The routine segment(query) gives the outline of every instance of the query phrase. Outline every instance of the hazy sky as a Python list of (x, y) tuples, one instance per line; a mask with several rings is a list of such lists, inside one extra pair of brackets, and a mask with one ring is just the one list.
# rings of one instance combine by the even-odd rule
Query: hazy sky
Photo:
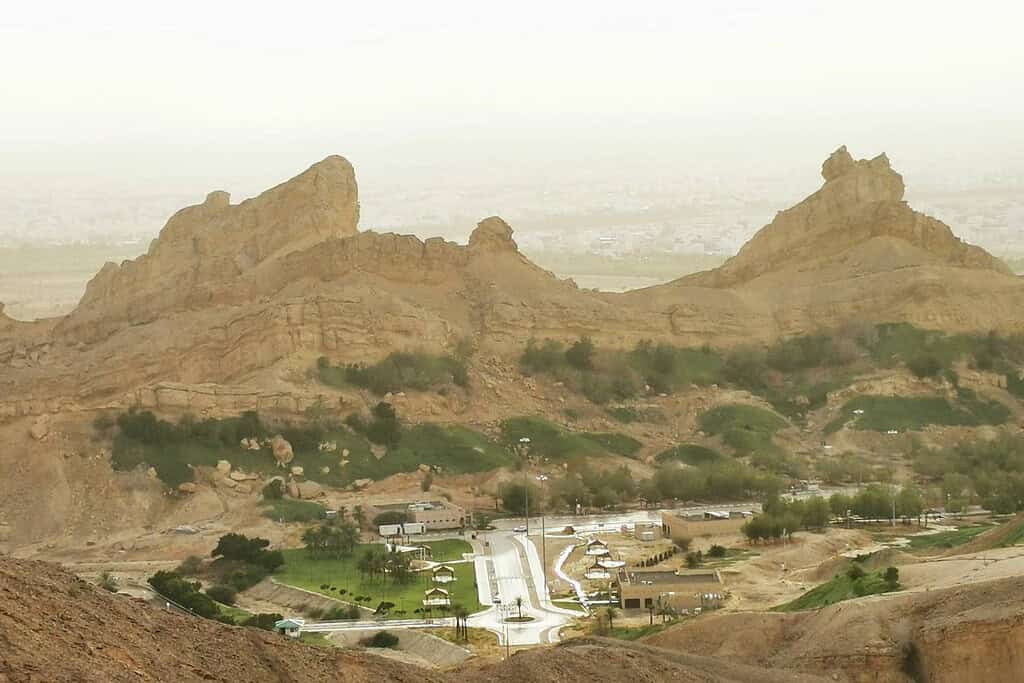
[(363, 181), (437, 172), (527, 173), (546, 168), (564, 173), (591, 163), (665, 164), (696, 168), (737, 163), (790, 168), (795, 158), (815, 169), (829, 150), (844, 142), (863, 157), (885, 150), (912, 165), (959, 163), (968, 169), (1024, 164), (1024, 4), (1018, 1), (860, 0), (856, 2), (744, 1), (722, 2), (521, 1), (513, 2), (220, 2), (183, 0), (167, 3), (101, 0), (65, 2), (7, 3), (0, 17), (0, 145), (4, 183), (40, 183), (59, 176), (114, 186), (155, 179), (165, 184), (233, 182), (258, 188), (279, 181), (329, 153), (343, 153), (355, 162)]

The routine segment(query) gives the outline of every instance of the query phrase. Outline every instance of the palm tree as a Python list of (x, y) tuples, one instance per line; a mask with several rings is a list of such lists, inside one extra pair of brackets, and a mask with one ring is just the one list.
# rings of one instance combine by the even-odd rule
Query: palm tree
[(461, 604), (457, 604), (452, 607), (452, 612), (456, 620), (456, 639), (468, 640), (468, 620), (469, 612), (467, 608)]
[(604, 616), (608, 619), (609, 629), (613, 629), (613, 624), (614, 618), (619, 617), (619, 610), (613, 606), (610, 605), (604, 609)]
[(366, 515), (363, 509), (362, 505), (354, 505), (352, 516), (359, 528), (362, 529), (365, 524), (366, 520)]
[(522, 621), (522, 615), (523, 599), (521, 596), (517, 596), (514, 601), (516, 607), (518, 612), (518, 618)]

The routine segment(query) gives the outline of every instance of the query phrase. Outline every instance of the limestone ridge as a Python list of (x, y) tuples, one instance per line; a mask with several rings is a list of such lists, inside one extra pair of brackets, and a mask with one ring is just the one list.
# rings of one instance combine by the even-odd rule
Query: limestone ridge
[(152, 320), (162, 311), (196, 307), (212, 303), (213, 289), (285, 254), (336, 237), (356, 235), (359, 216), (358, 190), (353, 166), (341, 156), (329, 156), (292, 179), (239, 204), (231, 206), (228, 192), (212, 191), (203, 203), (185, 208), (173, 215), (144, 255), (118, 265), (108, 262), (89, 283), (79, 305), (62, 324), (62, 331), (78, 331), (87, 337), (102, 336), (121, 323)]
[[(1003, 263), (980, 248), (964, 243), (942, 222), (914, 211), (904, 201), (903, 177), (892, 168), (885, 153), (869, 160), (855, 160), (842, 145), (822, 165), (823, 186), (796, 206), (778, 213), (774, 220), (762, 229), (731, 259), (718, 269), (683, 279), (688, 284), (716, 287), (730, 287), (742, 285), (764, 275), (794, 269), (806, 270), (829, 265), (829, 260), (861, 248), (873, 240), (892, 239), (902, 242), (899, 265), (940, 265), (992, 270), (1005, 274), (1012, 272)], [(891, 268), (892, 264), (887, 261), (878, 264), (878, 270)], [(860, 259), (867, 270), (871, 269), (870, 259)]]

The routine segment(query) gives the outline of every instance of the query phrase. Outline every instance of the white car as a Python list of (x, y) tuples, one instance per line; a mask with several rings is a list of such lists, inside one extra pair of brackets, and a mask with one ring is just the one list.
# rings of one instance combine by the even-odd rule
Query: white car
[(513, 528), (513, 532), (516, 533), (526, 533), (527, 531), (527, 527), (525, 526), (518, 526)]

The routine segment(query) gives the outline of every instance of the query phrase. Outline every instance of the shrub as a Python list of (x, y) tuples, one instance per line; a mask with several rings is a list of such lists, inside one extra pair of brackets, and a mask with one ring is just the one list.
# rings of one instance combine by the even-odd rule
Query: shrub
[(274, 479), (262, 488), (262, 493), (263, 499), (268, 501), (275, 500), (279, 500), (283, 498), (285, 490), (284, 482), (280, 479)]
[(854, 562), (847, 570), (846, 575), (853, 581), (857, 581), (863, 578), (866, 574), (862, 566), (858, 563)]
[(911, 372), (919, 378), (937, 377), (943, 368), (943, 364), (941, 360), (934, 356), (929, 354), (925, 354), (916, 357), (910, 360), (907, 365)]
[(698, 550), (697, 552), (688, 552), (685, 558), (687, 568), (694, 569), (700, 566), (703, 561), (703, 554)]
[(430, 491), (433, 483), (434, 477), (432, 472), (427, 472), (420, 482), (420, 487), (422, 492), (426, 492)]
[(260, 613), (251, 616), (243, 620), (240, 624), (242, 626), (257, 628), (264, 630), (272, 631), (276, 622), (282, 620), (283, 616), (278, 613)]
[(203, 565), (203, 560), (200, 556), (190, 555), (181, 562), (175, 570), (176, 573), (182, 576), (195, 576), (201, 572)]
[(593, 369), (593, 358), (595, 349), (593, 344), (589, 337), (583, 337), (572, 345), (565, 353), (565, 360), (571, 366), (579, 370), (589, 370)]
[(710, 548), (708, 552), (709, 557), (717, 558), (721, 558), (726, 556), (727, 550), (723, 545), (713, 544)]
[(322, 617), (324, 613), (323, 608), (317, 607), (310, 607), (306, 612), (307, 616), (313, 619), (318, 619)]
[(898, 567), (890, 566), (884, 571), (883, 577), (887, 585), (893, 589), (899, 585), (899, 572)]
[(220, 603), (233, 606), (236, 602), (237, 596), (235, 589), (230, 586), (224, 585), (214, 585), (206, 590), (206, 594), (214, 600)]
[(372, 636), (359, 640), (360, 644), (366, 647), (379, 648), (395, 648), (399, 642), (399, 638), (395, 635), (387, 631), (380, 631)]

